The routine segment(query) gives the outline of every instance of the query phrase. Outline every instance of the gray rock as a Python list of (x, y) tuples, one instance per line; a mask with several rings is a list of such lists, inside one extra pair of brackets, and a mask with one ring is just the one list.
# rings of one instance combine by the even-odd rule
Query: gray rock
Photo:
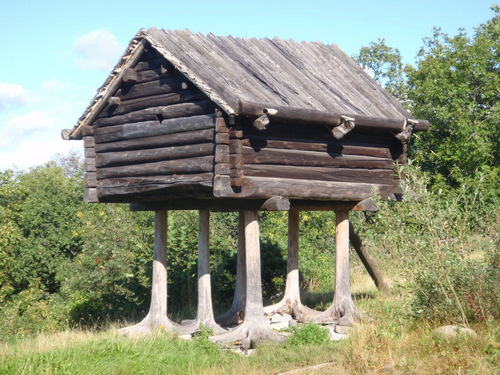
[(187, 340), (189, 340), (193, 337), (189, 334), (184, 334), (186, 335), (182, 335), (176, 336), (180, 339)]
[(337, 325), (335, 327), (335, 332), (339, 334), (343, 334), (346, 335), (350, 333), (352, 329), (353, 328), (349, 326), (345, 326)]
[(281, 314), (277, 313), (273, 315), (271, 319), (271, 323), (279, 323), (285, 321), (284, 317)]
[(282, 322), (271, 323), (270, 327), (271, 329), (279, 331), (280, 330), (285, 329), (289, 327), (289, 321), (280, 321)]
[(442, 326), (437, 328), (432, 331), (432, 335), (433, 334), (437, 335), (443, 338), (456, 338), (460, 336), (465, 337), (465, 336), (474, 337), (478, 337), (477, 333), (473, 330), (469, 328), (462, 327), (455, 325), (448, 325), (446, 326)]
[(293, 320), (292, 316), (290, 314), (284, 313), (286, 314), (282, 314), (284, 315), (282, 316), (284, 321), (289, 321)]
[(345, 334), (341, 334), (334, 331), (336, 330), (332, 327), (329, 327), (330, 340), (333, 341), (338, 341), (343, 340), (347, 338), (347, 335)]

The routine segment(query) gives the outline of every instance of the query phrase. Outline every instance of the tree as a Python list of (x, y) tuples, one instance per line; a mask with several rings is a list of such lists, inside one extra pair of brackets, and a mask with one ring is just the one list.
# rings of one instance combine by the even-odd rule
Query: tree
[(399, 50), (388, 46), (385, 42), (385, 38), (379, 38), (377, 42), (370, 42), (369, 46), (362, 47), (359, 54), (353, 56), (353, 58), (363, 69), (368, 71), (378, 83), (382, 85), (389, 93), (402, 102), (406, 101), (406, 80), (405, 73), (402, 62), (402, 58)]
[(445, 184), (456, 187), (468, 179), (472, 180), (485, 173), (491, 181), (498, 181), (499, 170), (498, 163), (500, 152), (499, 144), (500, 126), (500, 88), (500, 7), (494, 6), (495, 17), (478, 27), (472, 38), (462, 29), (457, 36), (451, 37), (436, 28), (432, 37), (424, 39), (425, 46), (419, 51), (417, 68), (408, 68), (409, 97), (412, 103), (412, 110), (416, 117), (428, 119), (432, 126), (428, 132), (418, 134), (410, 151), (410, 156), (426, 170), (434, 174), (433, 183), (441, 187)]

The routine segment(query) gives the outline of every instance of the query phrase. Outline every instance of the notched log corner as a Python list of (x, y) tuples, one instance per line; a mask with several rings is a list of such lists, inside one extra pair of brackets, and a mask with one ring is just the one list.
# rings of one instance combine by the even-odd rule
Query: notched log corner
[(331, 132), (334, 138), (338, 140), (342, 139), (345, 135), (349, 133), (355, 126), (355, 119), (351, 117), (343, 116), (341, 116), (341, 124), (333, 128)]

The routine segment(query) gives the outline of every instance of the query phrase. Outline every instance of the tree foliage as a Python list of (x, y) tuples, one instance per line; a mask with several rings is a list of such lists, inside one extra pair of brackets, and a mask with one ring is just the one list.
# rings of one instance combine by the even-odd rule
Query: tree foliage
[(499, 180), (498, 162), (500, 155), (499, 139), (500, 133), (500, 88), (500, 7), (494, 7), (495, 16), (486, 23), (478, 27), (473, 37), (469, 37), (464, 30), (452, 37), (435, 28), (433, 36), (424, 40), (425, 44), (419, 53), (418, 67), (409, 69), (409, 96), (412, 102), (412, 110), (416, 117), (428, 119), (432, 125), (429, 131), (418, 135), (415, 143), (411, 149), (413, 158), (426, 170), (435, 173), (434, 182), (441, 180), (455, 187), (465, 178), (475, 179), (481, 173), (487, 174), (489, 178)]
[(405, 101), (407, 96), (406, 89), (406, 78), (401, 56), (400, 51), (387, 45), (384, 38), (379, 38), (378, 42), (370, 42), (370, 45), (361, 48), (359, 53), (353, 56), (354, 60), (365, 70), (392, 95), (401, 101)]

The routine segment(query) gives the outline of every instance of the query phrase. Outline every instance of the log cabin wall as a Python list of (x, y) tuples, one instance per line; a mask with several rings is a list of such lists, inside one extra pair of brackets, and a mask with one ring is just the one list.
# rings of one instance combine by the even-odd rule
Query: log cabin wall
[[(270, 123), (265, 130), (259, 130), (254, 127), (251, 120), (242, 120), (232, 129), (228, 147), (232, 164), (230, 178), (223, 180), (220, 196), (264, 198), (279, 194), (294, 199), (345, 200), (361, 200), (371, 195), (374, 188), (384, 198), (400, 198), (399, 179), (394, 170), (395, 162), (404, 163), (405, 155), (402, 143), (389, 131), (381, 131), (373, 132), (355, 129), (341, 140), (337, 140), (332, 136), (331, 128), (295, 123)], [(228, 183), (232, 189), (227, 188)]]
[(116, 92), (109, 98), (108, 103), (84, 136), (86, 162), (86, 200), (90, 202), (133, 202), (163, 198), (174, 198), (180, 195), (184, 197), (210, 194), (213, 183), (215, 136), (215, 105), (197, 88), (182, 75), (163, 57), (152, 49), (143, 54), (135, 67), (124, 72), (123, 81)]

